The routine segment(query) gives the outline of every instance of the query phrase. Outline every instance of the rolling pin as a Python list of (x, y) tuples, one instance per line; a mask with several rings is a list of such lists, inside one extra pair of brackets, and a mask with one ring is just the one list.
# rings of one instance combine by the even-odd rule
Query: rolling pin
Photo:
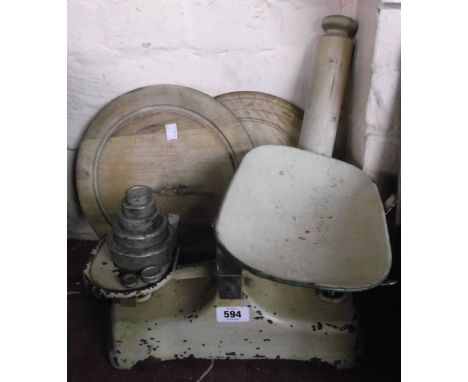
[(332, 156), (343, 98), (349, 70), (353, 48), (353, 38), (357, 30), (357, 22), (350, 17), (331, 15), (324, 18), (322, 22), (322, 27), (325, 32), (320, 38), (313, 85), (305, 107), (305, 112), (298, 147), (313, 152), (331, 157)]

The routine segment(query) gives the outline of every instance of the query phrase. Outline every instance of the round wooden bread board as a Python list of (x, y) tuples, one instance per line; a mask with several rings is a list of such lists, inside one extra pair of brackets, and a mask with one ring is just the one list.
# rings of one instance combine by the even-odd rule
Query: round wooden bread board
[[(296, 146), (302, 122), (303, 111), (286, 101), (274, 96), (258, 92), (236, 92), (224, 94), (214, 98), (194, 89), (173, 85), (155, 85), (135, 90), (118, 97), (103, 108), (91, 122), (81, 142), (76, 163), (76, 181), (79, 200), (86, 217), (97, 234), (101, 236), (109, 232), (111, 222), (120, 208), (121, 198), (128, 187), (139, 184), (149, 185), (153, 190), (159, 207), (166, 213), (179, 216), (178, 231), (193, 236), (205, 237), (216, 217), (222, 198), (241, 159), (254, 146), (269, 144)], [(167, 124), (175, 124), (177, 128), (177, 139), (167, 140), (166, 129)]]
[(299, 108), (285, 100), (272, 95), (260, 92), (248, 91), (241, 91), (228, 93), (214, 97), (233, 112), (243, 125), (251, 138), (255, 146), (266, 145), (283, 145), (297, 147), (303, 116), (303, 111)]
[[(190, 88), (173, 85), (156, 85), (137, 89), (118, 97), (105, 106), (90, 123), (80, 145), (76, 165), (76, 183), (80, 204), (91, 226), (100, 237), (109, 232), (111, 222), (120, 208), (121, 199), (128, 187), (139, 184), (148, 185), (153, 189), (157, 203), (165, 213), (177, 215), (179, 219), (178, 229), (182, 232), (210, 231), (222, 198), (241, 159), (254, 146), (243, 126), (229, 110), (210, 96)], [(166, 133), (167, 125), (177, 126), (177, 139), (168, 140)]]

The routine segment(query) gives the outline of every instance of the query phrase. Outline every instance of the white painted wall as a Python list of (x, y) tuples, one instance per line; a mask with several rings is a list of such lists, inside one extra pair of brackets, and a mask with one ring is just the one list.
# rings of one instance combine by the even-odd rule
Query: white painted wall
[(360, 24), (356, 39), (355, 52), (350, 85), (348, 112), (346, 127), (348, 135), (346, 160), (360, 167), (372, 177), (378, 184), (383, 200), (396, 191), (400, 164), (400, 51), (401, 47), (400, 26), (400, 5), (398, 1), (392, 0), (383, 1), (371, 0), (360, 0), (357, 5), (356, 16)]
[[(87, 125), (100, 108), (117, 96), (136, 88), (153, 84), (166, 83), (178, 84), (195, 88), (214, 96), (226, 92), (242, 90), (255, 90), (273, 94), (292, 102), (302, 108), (312, 80), (316, 43), (322, 32), (320, 25), (322, 18), (330, 14), (342, 14), (357, 18), (361, 24), (360, 16), (366, 18), (369, 6), (377, 13), (377, 2), (362, 0), (160, 0), (156, 1), (142, 0), (68, 0), (68, 186), (68, 231), (70, 237), (93, 237), (92, 232), (80, 213), (73, 185), (75, 154)], [(362, 33), (361, 54), (366, 57), (353, 73), (358, 78), (367, 67), (377, 28), (371, 27), (370, 34)], [(362, 131), (361, 116), (349, 120), (350, 130)], [(367, 106), (361, 105), (359, 114), (367, 110)], [(367, 97), (366, 91), (356, 91)], [(368, 101), (359, 101), (367, 105)]]

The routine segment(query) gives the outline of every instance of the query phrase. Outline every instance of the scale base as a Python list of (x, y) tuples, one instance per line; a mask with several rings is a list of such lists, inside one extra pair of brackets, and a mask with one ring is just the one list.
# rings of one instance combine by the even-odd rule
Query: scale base
[[(112, 302), (112, 332), (110, 348), (110, 358), (114, 368), (129, 369), (139, 362), (150, 358), (161, 361), (188, 358), (211, 359), (284, 359), (310, 361), (329, 364), (337, 368), (352, 368), (360, 354), (357, 315), (350, 294), (342, 301), (325, 301), (316, 290), (277, 283), (243, 271), (242, 277), (243, 299), (219, 299), (215, 278), (210, 276), (184, 279), (173, 279), (152, 294), (151, 298), (132, 307)], [(217, 322), (216, 307), (248, 307), (249, 320), (245, 322)]]

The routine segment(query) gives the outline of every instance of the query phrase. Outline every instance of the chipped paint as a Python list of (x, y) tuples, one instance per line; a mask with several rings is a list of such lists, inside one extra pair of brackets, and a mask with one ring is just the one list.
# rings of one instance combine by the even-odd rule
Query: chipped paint
[[(112, 308), (112, 344), (110, 352), (114, 367), (127, 369), (147, 358), (165, 360), (194, 358), (203, 359), (291, 359), (324, 363), (339, 368), (352, 367), (360, 353), (356, 350), (357, 330), (354, 307), (351, 299), (338, 303), (330, 303), (322, 300), (313, 289), (293, 287), (257, 277), (244, 270), (243, 275), (248, 275), (249, 283), (243, 283), (246, 297), (236, 300), (223, 300), (218, 297), (215, 280), (209, 276), (196, 279), (171, 280), (154, 294), (150, 300), (134, 307), (128, 307), (115, 302)], [(216, 321), (215, 309), (219, 306), (246, 306), (254, 319), (243, 323), (220, 323)]]
[[(139, 280), (136, 287), (129, 289), (121, 285), (118, 278), (119, 270), (113, 262), (108, 251), (106, 243), (106, 235), (99, 242), (96, 248), (91, 251), (90, 255), (90, 259), (86, 265), (83, 274), (84, 284), (93, 295), (110, 299), (137, 299), (137, 303), (146, 301), (150, 294), (164, 286), (172, 279), (176, 280), (175, 284), (181, 280), (188, 278), (204, 277), (211, 274), (211, 269), (214, 263), (206, 263), (195, 265), (177, 266), (179, 252), (178, 249), (172, 263), (168, 264), (162, 271), (165, 275), (157, 283), (147, 284)], [(131, 304), (129, 300), (127, 304)]]

